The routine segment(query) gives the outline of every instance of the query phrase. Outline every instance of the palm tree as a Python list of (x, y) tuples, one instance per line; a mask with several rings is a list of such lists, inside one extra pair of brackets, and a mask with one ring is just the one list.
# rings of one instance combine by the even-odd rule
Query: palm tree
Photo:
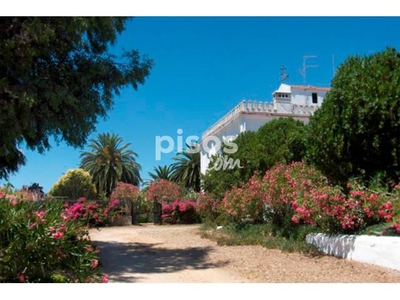
[(140, 172), (141, 166), (137, 163), (135, 159), (138, 155), (128, 148), (131, 144), (129, 143), (121, 146), (123, 139), (116, 134), (105, 133), (103, 134), (98, 134), (97, 139), (92, 139), (89, 148), (93, 149), (91, 152), (81, 152), (81, 168), (87, 171), (91, 174), (94, 183), (99, 193), (105, 193), (108, 197), (119, 181), (132, 184), (137, 185), (141, 182)]
[(154, 172), (155, 173), (151, 172), (148, 173), (151, 178), (151, 181), (155, 181), (159, 179), (162, 179), (170, 181), (171, 179), (172, 171), (171, 166), (166, 166), (165, 164), (164, 166), (160, 166), (154, 167)]
[(177, 154), (178, 155), (172, 159), (176, 162), (171, 165), (172, 171), (172, 180), (178, 183), (180, 183), (187, 188), (199, 192), (200, 190), (200, 155), (199, 151), (195, 151), (197, 145), (188, 146), (187, 146), (191, 151), (182, 152)]

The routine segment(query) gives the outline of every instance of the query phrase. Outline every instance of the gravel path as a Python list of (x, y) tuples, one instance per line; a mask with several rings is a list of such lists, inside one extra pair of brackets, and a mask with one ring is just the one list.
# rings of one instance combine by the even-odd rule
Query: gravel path
[(272, 250), (257, 246), (219, 246), (214, 242), (201, 238), (198, 233), (200, 228), (196, 225), (190, 226), (164, 226), (144, 225), (140, 226), (113, 227), (90, 230), (90, 237), (100, 249), (100, 255), (104, 272), (109, 274), (110, 282), (151, 282), (155, 283), (212, 282), (224, 283), (247, 282), (268, 282), (273, 283), (284, 282), (288, 283), (301, 282), (305, 283), (328, 282), (400, 282), (400, 272), (384, 268), (336, 258), (327, 256), (312, 257), (295, 253), (285, 253), (278, 250)]

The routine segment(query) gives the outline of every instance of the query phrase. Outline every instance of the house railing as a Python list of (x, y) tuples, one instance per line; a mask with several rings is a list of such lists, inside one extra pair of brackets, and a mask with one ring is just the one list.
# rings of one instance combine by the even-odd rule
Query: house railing
[[(259, 101), (243, 100), (213, 125), (203, 132), (203, 138), (210, 135), (217, 130), (224, 127), (239, 115), (243, 112), (254, 112), (270, 114), (271, 113), (280, 113), (277, 109), (276, 104), (268, 102)], [(309, 115), (313, 114), (318, 107), (314, 106), (299, 105), (295, 104), (290, 104), (290, 113), (298, 115)]]

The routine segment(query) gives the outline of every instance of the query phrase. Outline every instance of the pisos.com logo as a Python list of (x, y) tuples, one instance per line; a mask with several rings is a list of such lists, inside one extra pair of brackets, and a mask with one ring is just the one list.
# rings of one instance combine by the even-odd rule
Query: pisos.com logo
[[(160, 162), (162, 154), (165, 154), (173, 152), (176, 146), (178, 153), (186, 152), (189, 153), (198, 153), (203, 152), (209, 156), (214, 155), (213, 159), (209, 166), (209, 170), (213, 169), (216, 170), (222, 170), (238, 168), (243, 168), (240, 164), (240, 160), (229, 157), (229, 155), (238, 152), (238, 145), (233, 141), (236, 136), (227, 136), (222, 140), (216, 136), (211, 135), (207, 137), (199, 142), (200, 138), (195, 135), (188, 135), (184, 141), (183, 134), (183, 130), (178, 128), (176, 139), (168, 135), (160, 136), (155, 136), (155, 159)], [(215, 155), (220, 152), (222, 147), (222, 153), (219, 155)], [(188, 145), (190, 147), (183, 148)]]

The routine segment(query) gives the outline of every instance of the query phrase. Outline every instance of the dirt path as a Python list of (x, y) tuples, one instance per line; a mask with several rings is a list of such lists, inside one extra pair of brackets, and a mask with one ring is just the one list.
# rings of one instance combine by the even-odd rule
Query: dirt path
[(258, 246), (236, 246), (222, 247), (211, 241), (202, 238), (197, 234), (199, 226), (161, 226), (145, 225), (143, 226), (113, 227), (91, 230), (90, 234), (91, 238), (100, 248), (100, 255), (104, 272), (109, 274), (110, 282), (149, 282), (158, 283), (165, 282), (170, 283), (197, 282), (201, 283), (208, 282), (228, 283), (241, 282), (295, 282), (400, 282), (400, 272), (394, 271), (388, 269), (335, 258), (327, 256), (311, 257), (295, 253), (283, 253), (278, 250), (271, 250)]

